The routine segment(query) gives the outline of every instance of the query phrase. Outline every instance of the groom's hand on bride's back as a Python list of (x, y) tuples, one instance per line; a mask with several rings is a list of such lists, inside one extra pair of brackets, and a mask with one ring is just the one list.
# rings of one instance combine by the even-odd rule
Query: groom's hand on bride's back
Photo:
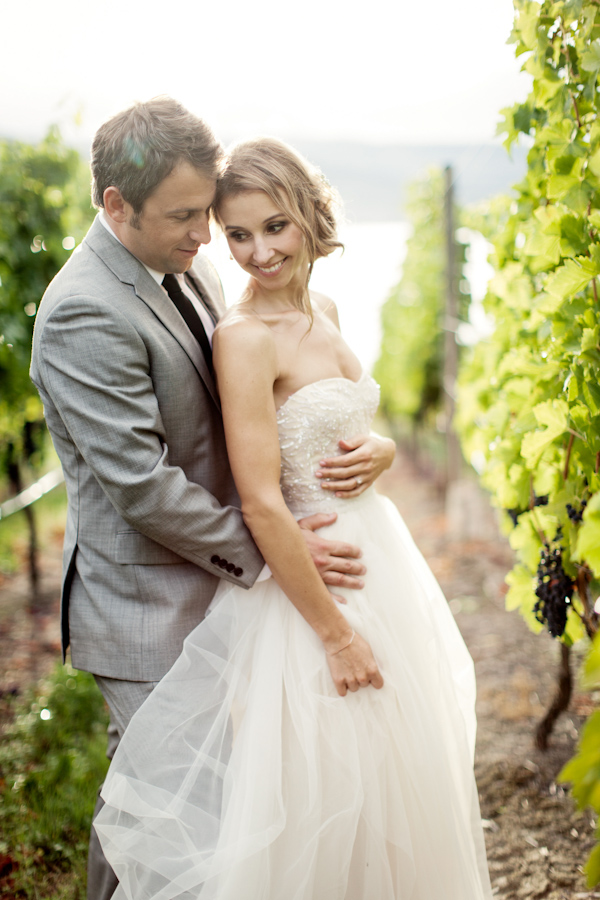
[[(326, 539), (318, 533), (318, 529), (332, 524), (338, 518), (335, 513), (324, 514), (320, 513), (303, 518), (298, 521), (301, 530), (312, 558), (325, 584), (332, 587), (339, 587), (357, 589), (364, 587), (364, 583), (361, 577), (366, 571), (366, 567), (359, 561), (362, 554), (361, 549), (343, 541)], [(341, 597), (335, 597), (338, 601), (345, 602)]]

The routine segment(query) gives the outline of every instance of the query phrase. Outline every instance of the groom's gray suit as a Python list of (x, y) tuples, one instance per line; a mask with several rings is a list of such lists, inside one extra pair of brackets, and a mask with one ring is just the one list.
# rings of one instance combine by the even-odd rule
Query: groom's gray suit
[[(43, 400), (47, 422), (64, 470), (68, 494), (62, 610), (64, 648), (70, 643), (73, 665), (99, 675), (134, 681), (157, 682), (179, 655), (185, 636), (202, 618), (220, 577), (249, 587), (262, 567), (262, 559), (243, 521), (227, 458), (223, 427), (213, 377), (197, 342), (162, 287), (151, 276), (143, 265), (96, 220), (83, 242), (50, 285), (40, 305), (35, 327), (31, 374)], [(200, 254), (188, 276), (196, 290), (217, 310), (223, 306), (220, 283), (209, 263)]]
[[(130, 717), (179, 655), (185, 637), (203, 617), (220, 577), (249, 588), (264, 563), (243, 521), (227, 457), (222, 420), (214, 380), (199, 345), (165, 291), (134, 256), (96, 219), (85, 239), (53, 281), (40, 304), (34, 332), (31, 374), (43, 401), (46, 420), (65, 473), (68, 501), (63, 567), (62, 626), (64, 651), (70, 643), (73, 665), (94, 673), (111, 709), (110, 756)], [(88, 868), (88, 897), (99, 900), (111, 898), (117, 883), (92, 830)], [(186, 277), (192, 290), (218, 315), (223, 303), (220, 282), (208, 261), (200, 255)]]

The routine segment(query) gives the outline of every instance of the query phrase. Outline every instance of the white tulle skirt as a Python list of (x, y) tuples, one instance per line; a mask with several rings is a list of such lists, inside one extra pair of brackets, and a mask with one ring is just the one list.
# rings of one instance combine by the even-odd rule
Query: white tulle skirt
[(363, 591), (345, 591), (348, 604), (342, 608), (352, 626), (370, 643), (386, 682), (381, 691), (368, 687), (341, 699), (334, 689), (321, 643), (272, 578), (247, 591), (222, 582), (206, 619), (188, 636), (181, 656), (133, 719), (116, 753), (103, 792), (106, 805), (95, 822), (104, 850), (121, 883), (113, 900), (192, 900), (479, 900), (491, 897), (477, 795), (472, 769), (475, 731), (473, 665), (441, 591), (392, 503), (371, 490), (340, 515), (327, 534), (362, 546), (368, 571)]

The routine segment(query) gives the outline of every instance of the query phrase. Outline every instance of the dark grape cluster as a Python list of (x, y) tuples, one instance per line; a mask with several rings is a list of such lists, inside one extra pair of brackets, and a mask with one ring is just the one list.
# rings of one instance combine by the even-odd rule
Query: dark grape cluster
[(513, 508), (510, 508), (505, 510), (509, 516), (515, 528), (518, 522), (518, 518), (522, 513), (524, 511)]
[[(510, 508), (505, 510), (515, 527), (517, 525), (519, 516), (526, 511), (515, 508)], [(544, 495), (540, 496), (534, 495), (533, 504), (534, 507), (548, 505), (549, 499), (549, 495)]]
[(538, 621), (547, 625), (550, 634), (554, 637), (562, 637), (566, 626), (567, 615), (574, 589), (574, 582), (564, 571), (562, 563), (563, 547), (559, 544), (552, 546), (545, 544), (541, 552), (540, 562), (537, 571), (537, 587), (535, 593), (538, 599), (534, 607), (534, 613)]
[(587, 505), (587, 501), (583, 499), (580, 510), (575, 509), (571, 504), (566, 504), (566, 508), (568, 516), (571, 521), (576, 524), (582, 521), (584, 511)]

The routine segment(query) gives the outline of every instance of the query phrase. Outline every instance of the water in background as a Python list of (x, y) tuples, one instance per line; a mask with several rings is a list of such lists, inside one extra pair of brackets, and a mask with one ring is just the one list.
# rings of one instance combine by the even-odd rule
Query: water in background
[[(310, 287), (329, 296), (337, 305), (343, 335), (366, 369), (370, 371), (378, 356), (381, 339), (380, 310), (390, 291), (399, 279), (411, 228), (406, 222), (384, 222), (346, 224), (339, 228), (340, 239), (345, 245), (344, 253), (337, 251), (329, 258), (316, 261)], [(243, 291), (248, 277), (229, 256), (229, 250), (225, 239), (219, 232), (203, 251), (216, 266), (222, 281), (228, 306), (234, 303)]]

